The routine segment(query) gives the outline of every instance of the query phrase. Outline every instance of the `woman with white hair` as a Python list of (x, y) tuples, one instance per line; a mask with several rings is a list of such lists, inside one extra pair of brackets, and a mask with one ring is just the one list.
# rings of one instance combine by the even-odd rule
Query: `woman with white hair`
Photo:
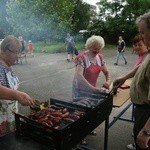
[(97, 82), (100, 72), (102, 71), (105, 76), (105, 81), (102, 87), (106, 89), (109, 89), (110, 83), (110, 74), (104, 61), (103, 56), (100, 52), (101, 49), (104, 48), (105, 44), (104, 39), (100, 36), (94, 36), (94, 35), (87, 39), (85, 46), (86, 47), (86, 51), (82, 52), (78, 55), (74, 61), (76, 65), (76, 67), (73, 84), (73, 97), (78, 97), (83, 96), (85, 95), (81, 95), (80, 91), (84, 91), (96, 93), (101, 91), (99, 87), (96, 86)]
[[(98, 87), (97, 86), (97, 82), (100, 72), (102, 71), (105, 76), (105, 81), (102, 87), (106, 89), (109, 89), (110, 83), (110, 74), (105, 63), (103, 59), (103, 55), (100, 52), (101, 49), (104, 48), (105, 44), (104, 39), (100, 36), (94, 36), (94, 35), (87, 39), (85, 46), (86, 47), (86, 51), (82, 52), (76, 57), (74, 61), (76, 65), (76, 68), (73, 83), (73, 96), (74, 98), (81, 97), (88, 97), (88, 94), (91, 93), (98, 93), (102, 90)], [(87, 143), (85, 139), (83, 141), (82, 139), (82, 144), (86, 144)], [(96, 135), (96, 132), (94, 131), (90, 133), (93, 135)]]

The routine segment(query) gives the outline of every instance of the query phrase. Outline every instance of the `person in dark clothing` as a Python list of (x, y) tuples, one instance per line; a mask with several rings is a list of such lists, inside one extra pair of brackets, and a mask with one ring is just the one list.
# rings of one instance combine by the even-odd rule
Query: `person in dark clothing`
[(120, 56), (122, 56), (125, 62), (126, 65), (127, 63), (127, 61), (124, 53), (125, 51), (125, 45), (126, 47), (125, 41), (124, 41), (122, 36), (119, 36), (119, 38), (117, 46), (118, 50), (117, 52), (116, 63), (115, 61), (114, 65), (118, 65), (118, 63)]

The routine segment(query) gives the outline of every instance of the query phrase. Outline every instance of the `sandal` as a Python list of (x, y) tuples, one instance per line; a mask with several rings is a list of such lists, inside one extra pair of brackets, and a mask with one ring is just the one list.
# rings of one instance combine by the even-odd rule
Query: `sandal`
[(81, 145), (87, 145), (88, 144), (86, 140), (87, 139), (83, 139), (81, 142)]
[(136, 150), (136, 148), (135, 143), (131, 143), (133, 144), (128, 144), (127, 147), (127, 149), (132, 150)]
[(95, 130), (91, 132), (90, 135), (96, 136), (96, 131)]

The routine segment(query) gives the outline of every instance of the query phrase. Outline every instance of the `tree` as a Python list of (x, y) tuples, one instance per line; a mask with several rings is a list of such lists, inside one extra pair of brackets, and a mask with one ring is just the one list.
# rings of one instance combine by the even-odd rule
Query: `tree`
[(76, 4), (74, 9), (73, 20), (72, 18), (72, 23), (74, 26), (74, 28), (72, 30), (76, 33), (80, 30), (88, 29), (87, 28), (88, 26), (90, 21), (91, 15), (90, 6), (88, 4), (84, 3), (80, 0), (76, 0)]
[(1, 0), (0, 3), (0, 39), (4, 38), (5, 35), (11, 32), (11, 28), (9, 24), (6, 19), (7, 15), (6, 8), (6, 0)]
[[(62, 19), (64, 15), (65, 11), (66, 12), (64, 6), (62, 9), (61, 7), (64, 3), (59, 4), (59, 6), (54, 4), (54, 0), (50, 0), (44, 1), (40, 0), (36, 1), (32, 0), (24, 0), (26, 1), (18, 0), (10, 0), (8, 4), (7, 5), (7, 11), (9, 16), (7, 18), (8, 21), (11, 25), (13, 28), (15, 34), (27, 36), (27, 38), (34, 39), (36, 36), (36, 39), (47, 38), (53, 37), (57, 36), (57, 34), (61, 33), (61, 29), (67, 25), (69, 21), (65, 19)], [(60, 14), (56, 11), (60, 8), (59, 7), (61, 8), (60, 11), (62, 11), (61, 15), (58, 15)], [(55, 2), (57, 1), (57, 3), (59, 2), (58, 0), (55, 0)], [(66, 0), (62, 2), (66, 2), (68, 0)], [(67, 11), (69, 10), (67, 9), (66, 9)]]
[[(7, 19), (13, 28), (14, 32), (18, 35), (23, 35), (27, 37), (25, 38), (36, 39), (53, 39), (58, 40), (64, 38), (67, 32), (73, 31), (77, 32), (82, 28), (86, 27), (88, 25), (88, 21), (89, 21), (87, 15), (88, 7), (81, 2), (81, 0), (29, 0), (10, 0), (8, 4), (7, 5), (7, 9), (8, 15)], [(79, 12), (84, 12), (83, 18)], [(84, 10), (80, 9), (84, 7)], [(84, 21), (83, 20), (84, 17)]]
[[(104, 35), (108, 42), (114, 43), (117, 39), (119, 35), (123, 35), (127, 43), (131, 43), (133, 37), (138, 33), (137, 29), (135, 25), (135, 21), (138, 16), (148, 11), (150, 7), (150, 1), (148, 0), (114, 0), (110, 2), (111, 1), (105, 0), (101, 0), (99, 3), (99, 14), (98, 19), (100, 23), (101, 31), (101, 33), (96, 32), (99, 34)], [(98, 25), (93, 24), (91, 28)], [(97, 30), (95, 29), (95, 31), (99, 31)], [(103, 23), (103, 27), (102, 25)]]

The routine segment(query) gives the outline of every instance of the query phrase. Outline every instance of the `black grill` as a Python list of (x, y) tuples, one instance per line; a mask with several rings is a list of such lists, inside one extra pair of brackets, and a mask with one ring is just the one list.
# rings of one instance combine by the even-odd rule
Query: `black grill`
[[(85, 137), (104, 121), (104, 120), (108, 118), (112, 110), (112, 104), (113, 100), (112, 95), (104, 93), (101, 93), (101, 94), (94, 95), (94, 99), (96, 98), (100, 100), (100, 102), (94, 107), (89, 108), (81, 106), (68, 102), (51, 98), (50, 101), (51, 105), (61, 106), (65, 107), (73, 111), (76, 110), (84, 111), (85, 113), (86, 114), (74, 122), (69, 124), (65, 126), (60, 130), (51, 128), (47, 126), (34, 121), (27, 117), (19, 114), (15, 114), (16, 122), (16, 126), (17, 132), (28, 136), (42, 143), (47, 144), (53, 149), (60, 150), (69, 150), (75, 146)], [(91, 102), (92, 100), (92, 96), (88, 96), (91, 98)]]

